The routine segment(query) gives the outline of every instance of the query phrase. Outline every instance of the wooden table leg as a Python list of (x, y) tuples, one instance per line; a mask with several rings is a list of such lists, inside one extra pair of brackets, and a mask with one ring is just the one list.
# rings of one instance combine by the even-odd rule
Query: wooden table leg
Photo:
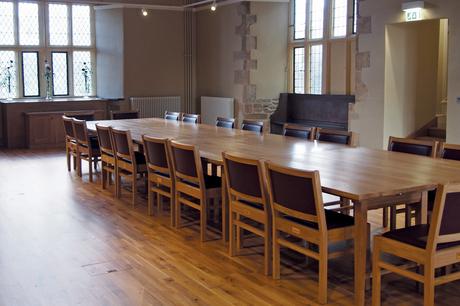
[(366, 273), (367, 251), (367, 204), (360, 202), (354, 202), (355, 231), (356, 230), (354, 253), (355, 286), (355, 305), (365, 305), (365, 291)]

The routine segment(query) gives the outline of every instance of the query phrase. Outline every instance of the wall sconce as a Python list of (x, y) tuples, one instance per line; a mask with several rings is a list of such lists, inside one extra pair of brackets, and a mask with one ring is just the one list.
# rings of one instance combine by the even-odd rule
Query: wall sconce
[(147, 9), (143, 8), (141, 11), (143, 16), (145, 17), (148, 16), (148, 12)]
[(216, 1), (214, 0), (212, 4), (210, 9), (212, 10), (210, 11), (214, 11), (212, 12), (216, 11), (217, 7)]
[(424, 7), (424, 1), (409, 1), (411, 2), (406, 2), (402, 3), (402, 9), (405, 13), (405, 18), (407, 22), (420, 20), (423, 18), (422, 14), (422, 10)]

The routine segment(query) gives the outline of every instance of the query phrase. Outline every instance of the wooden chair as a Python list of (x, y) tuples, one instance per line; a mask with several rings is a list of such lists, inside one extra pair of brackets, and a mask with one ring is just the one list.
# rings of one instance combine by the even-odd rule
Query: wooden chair
[(139, 111), (111, 111), (111, 119), (113, 120), (132, 119), (138, 119), (139, 117)]
[(224, 175), (226, 179), (229, 202), (229, 252), (230, 256), (235, 256), (239, 251), (243, 242), (242, 229), (246, 230), (264, 239), (264, 256), (265, 260), (264, 267), (265, 275), (269, 275), (271, 271), (271, 216), (269, 205), (267, 204), (266, 191), (263, 170), (263, 165), (260, 161), (256, 160), (239, 157), (223, 152)]
[(315, 128), (313, 127), (308, 127), (296, 124), (289, 123), (285, 123), (283, 127), (283, 135), (286, 136), (301, 138), (309, 140), (313, 140), (315, 136)]
[(204, 173), (201, 160), (198, 149), (194, 146), (179, 143), (174, 141), (170, 141), (171, 155), (171, 159), (173, 166), (175, 186), (175, 223), (177, 227), (181, 227), (181, 206), (185, 205), (199, 211), (200, 215), (200, 238), (203, 243), (206, 239), (207, 220), (208, 210), (208, 203), (211, 199), (215, 200), (221, 197), (221, 179), (214, 176), (205, 176)]
[[(328, 259), (343, 254), (344, 252), (329, 253), (328, 247), (331, 243), (355, 239), (354, 226), (354, 217), (324, 209), (319, 171), (303, 171), (284, 167), (265, 161), (265, 167), (273, 219), (273, 279), (280, 279), (280, 247), (286, 247), (307, 256), (319, 260), (319, 282), (318, 299), (319, 303), (327, 303), (328, 265)], [(293, 242), (285, 238), (286, 234), (319, 246), (317, 250)]]
[(262, 134), (263, 133), (263, 129), (264, 123), (261, 121), (243, 120), (241, 129), (243, 130), (252, 131)]
[(121, 130), (110, 127), (110, 133), (113, 140), (115, 153), (116, 175), (116, 194), (117, 198), (121, 198), (121, 177), (123, 177), (131, 182), (132, 186), (132, 205), (135, 206), (137, 195), (137, 179), (139, 174), (144, 175), (147, 171), (145, 157), (142, 153), (135, 151), (130, 131), (126, 130)]
[(181, 121), (183, 122), (192, 123), (198, 124), (201, 123), (201, 116), (198, 114), (191, 114), (183, 113), (181, 117)]
[(112, 174), (115, 178), (116, 174), (116, 162), (114, 148), (113, 140), (112, 140), (109, 127), (96, 124), (96, 129), (100, 148), (101, 158), (102, 185), (102, 189), (105, 189), (108, 180), (109, 186), (112, 182)]
[(93, 165), (95, 170), (97, 169), (97, 163), (101, 156), (99, 144), (96, 137), (89, 137), (86, 124), (86, 121), (73, 118), (73, 128), (76, 141), (76, 148), (77, 170), (79, 176), (82, 177), (82, 166), (81, 161), (84, 160), (89, 163), (89, 178), (90, 182), (93, 182)]
[(315, 139), (319, 141), (341, 144), (352, 146), (356, 146), (358, 139), (358, 134), (350, 131), (337, 130), (331, 129), (320, 128), (316, 128), (316, 132)]
[(143, 142), (144, 152), (146, 160), (148, 175), (148, 207), (149, 215), (153, 214), (154, 195), (156, 194), (156, 199), (158, 212), (162, 212), (162, 197), (166, 197), (170, 199), (171, 219), (171, 225), (174, 226), (175, 222), (174, 205), (175, 207), (174, 194), (174, 187), (172, 166), (170, 161), (169, 144), (168, 139), (164, 138), (158, 138), (144, 135), (142, 136)]
[(165, 114), (164, 119), (168, 120), (172, 120), (176, 121), (180, 120), (181, 116), (181, 113), (179, 112), (174, 112), (166, 111)]
[(216, 122), (216, 126), (221, 127), (233, 129), (235, 126), (235, 119), (233, 118), (231, 118), (217, 117)]
[[(373, 260), (373, 274), (372, 305), (377, 306), (381, 304), (381, 270), (384, 269), (424, 284), (424, 306), (434, 306), (435, 296), (435, 286), (443, 284), (460, 279), (460, 272), (436, 276), (435, 269), (448, 266), (460, 262), (460, 224), (457, 219), (460, 214), (460, 184), (455, 184), (438, 186), (435, 203), (430, 225), (417, 225), (388, 232), (380, 236), (374, 237)], [(409, 270), (406, 266), (397, 266), (386, 261), (381, 257), (382, 253), (390, 254), (410, 261), (423, 266), (423, 274)]]
[[(437, 141), (402, 138), (392, 137), (392, 135), (389, 139), (388, 147), (388, 151), (398, 152), (424, 156), (431, 157), (436, 157), (438, 144)], [(390, 213), (389, 217), (390, 223), (390, 229), (396, 229), (396, 223), (397, 215), (401, 213), (405, 213), (405, 227), (410, 226), (414, 209), (418, 214), (418, 205), (412, 205), (413, 203), (403, 203), (405, 204), (403, 208), (399, 208), (395, 206), (390, 207)], [(383, 218), (382, 223), (385, 228), (388, 224), (388, 209), (384, 207), (383, 214)]]
[(77, 165), (76, 156), (77, 158), (76, 148), (77, 144), (74, 133), (73, 126), (73, 119), (64, 115), (65, 116), (62, 116), (65, 135), (65, 146), (66, 154), (67, 166), (69, 173), (71, 170), (71, 159), (73, 159), (74, 166), (74, 170), (76, 170)]

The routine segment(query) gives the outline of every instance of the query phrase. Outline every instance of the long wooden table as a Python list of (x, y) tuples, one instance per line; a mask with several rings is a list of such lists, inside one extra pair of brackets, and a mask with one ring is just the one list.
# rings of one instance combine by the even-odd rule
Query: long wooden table
[(355, 228), (357, 235), (354, 246), (355, 274), (355, 293), (356, 305), (364, 305), (367, 256), (367, 211), (398, 204), (421, 202), (422, 208), (422, 222), (426, 222), (427, 192), (440, 184), (460, 182), (460, 166), (458, 162), (365, 148), (352, 148), (341, 145), (311, 141), (269, 134), (259, 135), (252, 132), (221, 128), (202, 124), (200, 125), (157, 119), (133, 119), (129, 120), (101, 121), (88, 122), (88, 130), (95, 132), (95, 123), (130, 130), (134, 141), (140, 143), (143, 134), (174, 139), (181, 142), (198, 146), (202, 157), (219, 166), (222, 162), (221, 153), (224, 151), (272, 161), (282, 165), (305, 170), (320, 170), (321, 184), (324, 192), (350, 199), (354, 204)]

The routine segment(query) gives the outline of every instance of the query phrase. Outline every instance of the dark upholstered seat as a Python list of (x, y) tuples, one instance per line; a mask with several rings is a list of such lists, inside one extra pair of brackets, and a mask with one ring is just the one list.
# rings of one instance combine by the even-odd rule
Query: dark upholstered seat
[(182, 121), (188, 123), (193, 123), (198, 124), (196, 123), (201, 123), (201, 116), (197, 114), (182, 114)]
[(138, 119), (139, 117), (139, 112), (137, 111), (113, 111), (112, 110), (111, 115), (112, 120), (133, 119)]
[(432, 152), (432, 147), (430, 146), (403, 143), (399, 142), (395, 142), (391, 144), (390, 145), (390, 151), (397, 152), (412, 154), (424, 156), (431, 156)]
[[(345, 227), (354, 225), (354, 218), (348, 215), (343, 214), (339, 213), (329, 210), (325, 210), (325, 214), (327, 227), (329, 229), (333, 229)], [(305, 221), (306, 220), (302, 220), (292, 217), (287, 216), (286, 219), (300, 224), (309, 227), (316, 229), (318, 229), (318, 223)]]
[(259, 122), (255, 121), (244, 120), (241, 128), (243, 130), (251, 131), (261, 133), (263, 132), (263, 122)]
[(300, 130), (290, 129), (286, 129), (284, 133), (284, 136), (287, 136), (300, 138), (309, 139), (310, 137), (311, 132), (309, 131)]
[(164, 119), (169, 120), (178, 121), (180, 119), (181, 113), (179, 112), (174, 112), (166, 111), (165, 114)]
[(316, 139), (320, 141), (335, 143), (342, 144), (348, 144), (349, 140), (349, 136), (345, 135), (341, 135), (327, 134), (319, 132)]
[(216, 121), (216, 126), (221, 127), (233, 129), (235, 125), (235, 119), (233, 118), (228, 118), (218, 117)]

